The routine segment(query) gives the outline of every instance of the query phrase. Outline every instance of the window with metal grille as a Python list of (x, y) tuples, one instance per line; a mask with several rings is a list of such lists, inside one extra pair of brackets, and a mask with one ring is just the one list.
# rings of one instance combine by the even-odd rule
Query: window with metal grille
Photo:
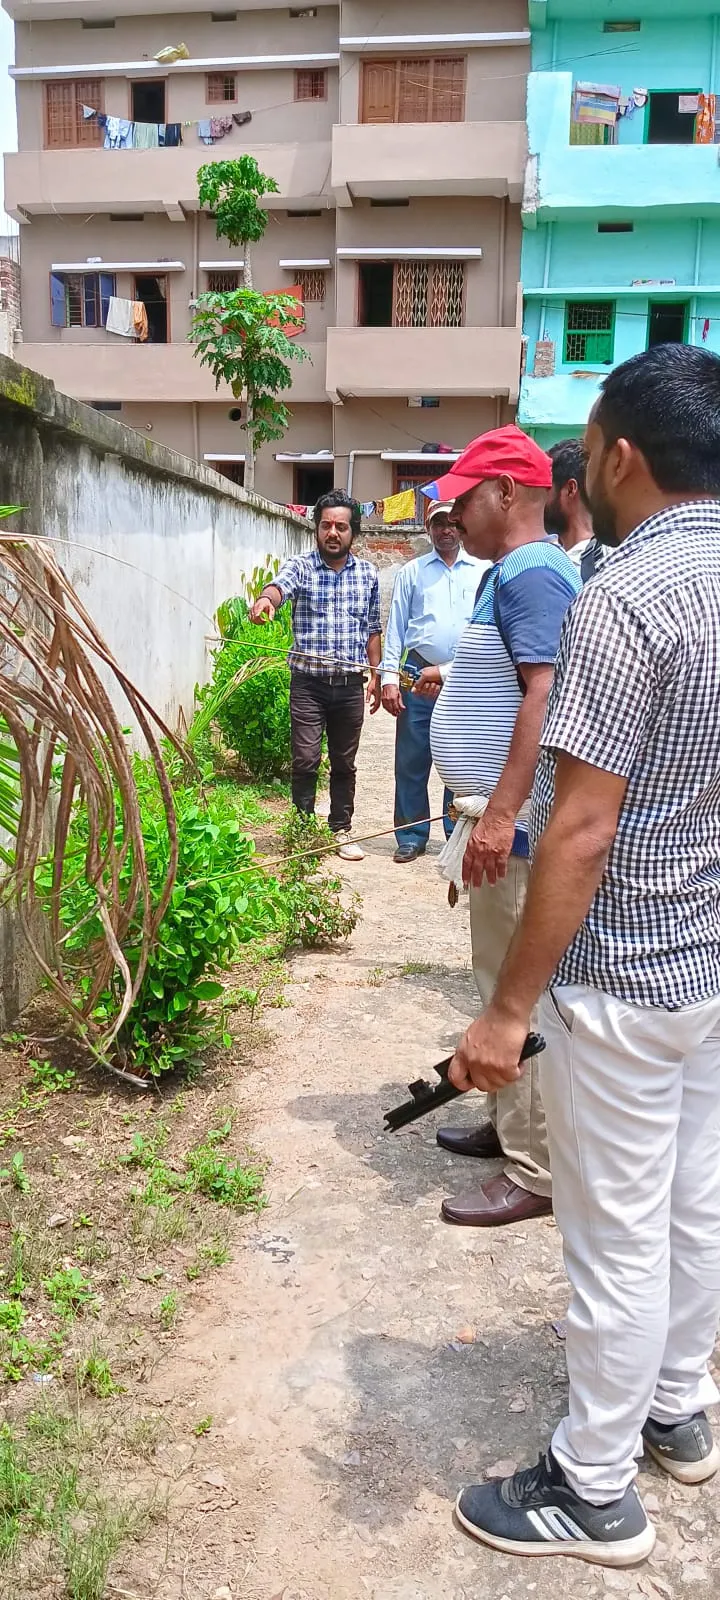
[(465, 271), (463, 262), (399, 261), (394, 266), (393, 325), (409, 327), (458, 327), (463, 325)]
[(116, 293), (116, 280), (113, 274), (79, 274), (51, 274), (50, 282), (51, 304), (51, 319), (53, 327), (102, 327), (106, 323), (109, 299)]
[(415, 57), (369, 61), (362, 64), (360, 119), (363, 123), (458, 122), (464, 120), (466, 63), (464, 57)]
[(206, 104), (212, 104), (235, 103), (237, 99), (237, 75), (233, 73), (213, 72), (206, 75)]
[(572, 302), (567, 304), (564, 345), (564, 360), (569, 363), (588, 363), (609, 364), (613, 361), (615, 307), (613, 301), (601, 302)]
[(326, 275), (324, 271), (319, 269), (302, 269), (295, 272), (295, 281), (301, 291), (301, 297), (304, 304), (312, 302), (323, 303), (325, 299), (326, 283)]
[(45, 148), (80, 148), (97, 147), (103, 143), (104, 135), (95, 117), (85, 119), (83, 105), (95, 111), (103, 111), (104, 104), (102, 80), (94, 78), (45, 83)]
[(295, 73), (295, 88), (294, 97), (296, 101), (325, 100), (327, 96), (327, 72), (323, 69), (297, 69)]
[(240, 286), (240, 271), (228, 271), (219, 270), (207, 272), (207, 287), (209, 293), (224, 293), (236, 291)]

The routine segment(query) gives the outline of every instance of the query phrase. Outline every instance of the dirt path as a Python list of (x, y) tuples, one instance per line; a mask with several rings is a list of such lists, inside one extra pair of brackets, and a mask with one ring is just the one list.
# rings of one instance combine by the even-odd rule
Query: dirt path
[[(165, 1465), (177, 1507), (171, 1541), (154, 1571), (129, 1569), (115, 1592), (174, 1600), (212, 1596), (248, 1600), (550, 1600), (602, 1595), (607, 1588), (638, 1597), (712, 1593), (713, 1560), (718, 1558), (718, 1492), (671, 1490), (657, 1474), (643, 1479), (663, 1534), (657, 1560), (640, 1574), (606, 1574), (574, 1562), (527, 1563), (482, 1550), (454, 1528), (450, 1506), (460, 1482), (480, 1477), (497, 1462), (532, 1462), (564, 1405), (564, 1347), (552, 1325), (565, 1314), (566, 1292), (557, 1232), (551, 1220), (490, 1233), (446, 1227), (438, 1217), (441, 1196), (472, 1185), (478, 1167), (442, 1155), (427, 1124), (392, 1138), (381, 1135), (382, 1110), (402, 1097), (405, 1084), (448, 1050), (473, 1012), (467, 912), (449, 910), (435, 870), (439, 828), (429, 856), (409, 869), (393, 865), (391, 838), (371, 844), (364, 864), (347, 870), (364, 897), (364, 918), (345, 954), (302, 954), (293, 961), (288, 1010), (271, 1013), (275, 1051), (239, 1091), (252, 1116), (253, 1142), (271, 1161), (268, 1208), (249, 1229), (232, 1266), (212, 1278), (206, 1300), (149, 1386), (153, 1402), (188, 1405), (213, 1423), (202, 1439), (172, 1447)], [(356, 823), (360, 831), (384, 824), (391, 812), (392, 726), (382, 715), (365, 731)], [(459, 1345), (455, 1335), (470, 1324), (477, 1342)], [(474, 1121), (478, 1105), (466, 1104), (459, 1116)]]

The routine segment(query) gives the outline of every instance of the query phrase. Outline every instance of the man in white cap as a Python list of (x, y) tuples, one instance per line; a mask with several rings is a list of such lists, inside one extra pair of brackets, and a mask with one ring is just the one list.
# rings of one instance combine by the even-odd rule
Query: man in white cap
[[(393, 860), (401, 864), (412, 862), (425, 853), (430, 832), (428, 782), (431, 767), (430, 726), (434, 700), (426, 694), (414, 694), (412, 686), (424, 667), (451, 663), (457, 642), (473, 611), (478, 585), (489, 563), (467, 555), (460, 545), (458, 531), (450, 516), (450, 503), (433, 504), (426, 523), (433, 550), (404, 565), (396, 579), (386, 634), (382, 671), (382, 705), (396, 720), (395, 765), (395, 820), (397, 848)], [(453, 831), (453, 824), (447, 815), (451, 795), (446, 788), (444, 803), (446, 837)]]

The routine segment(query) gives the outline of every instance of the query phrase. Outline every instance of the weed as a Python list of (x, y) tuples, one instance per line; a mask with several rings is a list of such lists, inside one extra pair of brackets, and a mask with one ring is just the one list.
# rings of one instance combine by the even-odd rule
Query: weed
[(200, 1246), (197, 1252), (195, 1261), (186, 1268), (186, 1277), (192, 1282), (202, 1276), (206, 1271), (224, 1266), (231, 1260), (231, 1253), (227, 1244), (218, 1240), (213, 1240), (210, 1244)]
[(398, 974), (400, 977), (411, 976), (427, 976), (445, 972), (448, 970), (441, 964), (429, 962), (417, 961), (408, 961), (401, 966)]
[(30, 1180), (24, 1167), (24, 1157), (22, 1151), (17, 1151), (13, 1156), (9, 1167), (0, 1169), (0, 1179), (9, 1179), (13, 1187), (23, 1194), (28, 1193), (31, 1187)]
[(75, 1373), (78, 1389), (88, 1391), (99, 1399), (105, 1399), (124, 1392), (123, 1388), (114, 1379), (109, 1361), (98, 1354), (96, 1350), (92, 1350), (88, 1356), (76, 1363)]
[(170, 1331), (174, 1325), (176, 1321), (178, 1313), (178, 1297), (176, 1291), (169, 1291), (161, 1300), (158, 1309), (158, 1316), (162, 1326), (165, 1331)]
[(74, 1086), (76, 1077), (74, 1070), (70, 1069), (63, 1071), (53, 1066), (51, 1060), (32, 1060), (29, 1062), (31, 1087), (35, 1089), (41, 1089), (48, 1095), (67, 1091)]
[(213, 1424), (213, 1416), (211, 1414), (200, 1419), (193, 1429), (195, 1436), (201, 1437), (207, 1434), (210, 1430)]
[(322, 860), (336, 848), (330, 831), (324, 822), (312, 815), (308, 816), (291, 809), (282, 831), (283, 848), (288, 860), (280, 872), (280, 907), (285, 919), (285, 940), (287, 948), (298, 943), (306, 948), (314, 948), (349, 937), (358, 922), (361, 902), (358, 894), (353, 894), (348, 904), (343, 900), (344, 886), (341, 879), (320, 870)]
[(93, 1517), (87, 1526), (80, 1528), (68, 1523), (64, 1528), (61, 1542), (64, 1572), (68, 1600), (102, 1600), (106, 1593), (107, 1578), (110, 1564), (125, 1539), (138, 1534), (147, 1520), (147, 1514), (138, 1507), (111, 1508), (106, 1501), (98, 1501), (93, 1509)]
[(61, 1316), (66, 1319), (72, 1318), (80, 1311), (87, 1308), (94, 1308), (96, 1301), (90, 1284), (77, 1267), (59, 1268), (51, 1277), (42, 1280), (46, 1293)]
[(378, 966), (371, 970), (368, 975), (367, 982), (370, 987), (381, 987), (384, 983), (388, 975), (382, 966)]
[(219, 1127), (209, 1130), (203, 1141), (186, 1152), (183, 1161), (184, 1171), (177, 1170), (158, 1157), (157, 1150), (164, 1149), (167, 1131), (163, 1123), (161, 1142), (146, 1139), (142, 1134), (134, 1134), (130, 1152), (120, 1162), (141, 1166), (147, 1176), (144, 1187), (133, 1190), (133, 1197), (146, 1205), (165, 1210), (172, 1208), (178, 1195), (203, 1195), (219, 1204), (236, 1210), (259, 1209), (265, 1204), (262, 1195), (263, 1176), (258, 1169), (224, 1157), (218, 1153), (217, 1146), (227, 1139), (232, 1129), (232, 1117), (228, 1117)]

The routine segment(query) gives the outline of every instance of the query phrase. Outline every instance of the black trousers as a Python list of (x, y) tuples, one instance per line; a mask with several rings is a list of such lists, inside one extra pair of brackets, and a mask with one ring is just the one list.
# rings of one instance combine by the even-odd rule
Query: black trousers
[(330, 679), (294, 671), (291, 675), (292, 799), (297, 810), (307, 813), (314, 811), (323, 732), (326, 732), (330, 767), (330, 805), (329, 826), (333, 832), (350, 830), (353, 814), (356, 778), (355, 758), (359, 744), (364, 716), (364, 683), (362, 673), (351, 673)]

